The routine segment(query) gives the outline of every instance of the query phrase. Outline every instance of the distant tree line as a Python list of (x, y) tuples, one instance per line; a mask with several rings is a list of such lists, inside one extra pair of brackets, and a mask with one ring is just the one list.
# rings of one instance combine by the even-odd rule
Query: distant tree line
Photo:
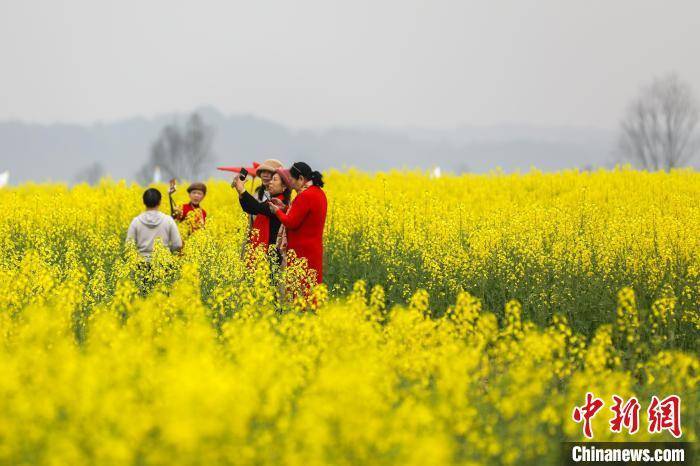
[[(642, 88), (637, 96), (629, 105), (621, 121), (617, 148), (618, 160), (627, 161), (640, 168), (648, 170), (668, 170), (689, 164), (700, 151), (699, 123), (700, 119), (700, 106), (689, 84), (680, 80), (675, 73), (655, 79), (651, 84)], [(176, 122), (164, 126), (151, 146), (148, 158), (135, 175), (138, 182), (144, 185), (153, 182), (157, 176), (162, 182), (174, 178), (182, 180), (202, 179), (212, 167), (214, 160), (212, 145), (214, 133), (213, 127), (206, 124), (197, 112), (192, 112), (182, 126)], [(95, 184), (107, 174), (101, 162), (95, 162), (80, 170), (75, 176), (73, 181)], [(465, 160), (458, 168), (457, 173), (470, 171)]]

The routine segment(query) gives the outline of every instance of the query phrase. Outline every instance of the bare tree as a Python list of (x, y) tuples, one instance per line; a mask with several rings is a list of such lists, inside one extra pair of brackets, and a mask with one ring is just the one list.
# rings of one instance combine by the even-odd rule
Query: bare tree
[(202, 176), (213, 159), (211, 148), (213, 129), (204, 123), (198, 113), (192, 113), (182, 129), (178, 124), (169, 124), (163, 128), (157, 140), (152, 144), (149, 158), (136, 175), (137, 179), (144, 184), (152, 181), (157, 166), (165, 179), (175, 178), (193, 180)]
[(106, 174), (106, 172), (103, 166), (100, 162), (95, 162), (81, 169), (74, 177), (74, 182), (79, 183), (85, 182), (91, 185), (97, 184)]
[(700, 146), (697, 131), (699, 108), (689, 85), (681, 81), (677, 75), (673, 74), (654, 81), (650, 86), (643, 88), (636, 100), (631, 103), (621, 124), (620, 151), (623, 157), (648, 170), (667, 170), (687, 164), (698, 151)]
[(456, 165), (455, 169), (457, 174), (460, 175), (471, 172), (469, 165), (465, 162), (461, 161)]

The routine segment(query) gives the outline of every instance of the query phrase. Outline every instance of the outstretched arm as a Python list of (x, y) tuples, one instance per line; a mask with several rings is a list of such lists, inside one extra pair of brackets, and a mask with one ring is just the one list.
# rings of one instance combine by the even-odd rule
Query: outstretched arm
[(168, 193), (170, 209), (170, 214), (173, 219), (180, 220), (181, 212), (177, 208), (173, 198), (173, 194), (174, 194), (176, 190), (175, 183), (174, 179), (170, 181), (170, 187)]
[(269, 205), (266, 203), (262, 203), (255, 199), (251, 194), (245, 191), (239, 195), (239, 201), (243, 211), (249, 214), (256, 215), (261, 214), (270, 217), (274, 215), (271, 210)]

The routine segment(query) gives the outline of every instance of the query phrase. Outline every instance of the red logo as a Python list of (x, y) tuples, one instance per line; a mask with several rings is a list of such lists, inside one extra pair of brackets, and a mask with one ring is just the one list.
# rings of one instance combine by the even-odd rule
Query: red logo
[(578, 423), (582, 421), (584, 422), (583, 430), (584, 434), (587, 438), (592, 438), (593, 436), (591, 424), (591, 420), (604, 405), (603, 399), (595, 398), (591, 392), (587, 392), (586, 397), (586, 403), (580, 407), (575, 407), (572, 416), (574, 421)]
[(648, 433), (657, 433), (667, 429), (675, 438), (681, 437), (680, 414), (680, 407), (681, 399), (676, 395), (671, 395), (660, 401), (657, 396), (652, 396), (652, 400), (647, 412), (649, 421)]
[[(681, 425), (680, 397), (676, 395), (671, 395), (661, 400), (653, 395), (647, 411), (648, 419), (648, 432), (653, 434), (668, 431), (676, 438), (680, 438), (682, 434)], [(624, 428), (631, 434), (638, 432), (640, 425), (639, 416), (641, 405), (635, 396), (626, 401), (618, 395), (612, 395), (613, 403), (610, 409), (614, 414), (609, 423), (610, 431), (614, 433), (620, 433)], [(593, 438), (591, 421), (604, 405), (604, 401), (596, 397), (591, 392), (587, 392), (585, 403), (581, 406), (576, 406), (573, 411), (572, 418), (577, 423), (583, 423), (583, 435), (588, 438)]]
[(615, 415), (610, 421), (610, 431), (617, 433), (621, 432), (622, 427), (626, 428), (631, 435), (637, 432), (639, 428), (639, 417), (640, 405), (636, 397), (631, 397), (623, 406), (623, 399), (616, 395), (613, 395), (614, 404), (611, 409)]

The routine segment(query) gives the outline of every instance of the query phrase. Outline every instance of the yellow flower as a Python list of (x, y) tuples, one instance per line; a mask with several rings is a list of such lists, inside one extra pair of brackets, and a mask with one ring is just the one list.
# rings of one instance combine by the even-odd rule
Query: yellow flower
[(682, 400), (684, 441), (697, 441), (700, 308), (700, 176), (691, 169), (652, 174), (621, 168), (614, 171), (470, 175), (431, 179), (419, 171), (370, 174), (353, 170), (327, 173), (328, 216), (324, 239), (324, 283), (316, 286), (312, 271), (289, 250), (290, 265), (281, 271), (274, 249), (246, 249), (247, 216), (236, 205), (227, 182), (209, 181), (208, 208), (213, 214), (204, 229), (197, 209), (180, 225), (187, 240), (181, 254), (173, 254), (157, 242), (150, 262), (144, 262), (132, 246), (123, 247), (126, 226), (140, 210), (141, 187), (107, 181), (96, 187), (28, 184), (0, 190), (0, 202), (13, 208), (0, 223), (0, 464), (375, 464), (558, 464), (561, 439), (580, 440), (583, 432), (570, 414), (590, 390), (607, 405), (592, 422), (596, 440), (660, 441), (668, 437), (642, 432), (634, 436), (609, 432), (610, 396), (638, 397), (644, 409), (650, 396), (679, 395)]

